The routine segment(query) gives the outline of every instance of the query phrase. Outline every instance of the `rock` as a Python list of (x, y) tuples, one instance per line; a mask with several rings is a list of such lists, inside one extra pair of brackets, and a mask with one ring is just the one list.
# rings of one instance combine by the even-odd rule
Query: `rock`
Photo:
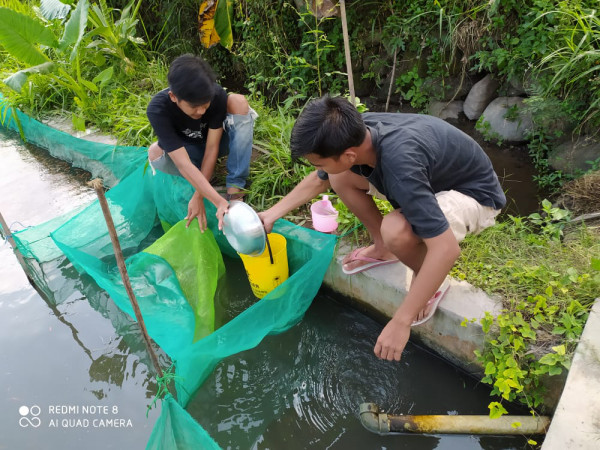
[(458, 119), (460, 114), (463, 110), (464, 101), (454, 101), (450, 102), (438, 101), (432, 101), (429, 105), (428, 110), (429, 114), (440, 118), (445, 120), (450, 119)]
[(477, 120), (481, 115), (487, 106), (496, 95), (496, 91), (499, 86), (499, 82), (494, 79), (489, 73), (481, 80), (474, 85), (467, 96), (464, 103), (464, 114), (471, 120)]
[(507, 96), (522, 96), (526, 94), (526, 90), (523, 81), (516, 77), (514, 76), (509, 78), (506, 88)]
[(519, 97), (498, 97), (491, 102), (485, 109), (481, 117), (484, 129), (483, 133), (489, 133), (491, 136), (498, 137), (505, 141), (516, 143), (527, 141), (529, 133), (533, 130), (534, 127), (531, 114), (523, 108), (523, 98)]
[(587, 136), (579, 136), (572, 139), (566, 140), (560, 143), (551, 150), (548, 159), (549, 164), (555, 169), (567, 173), (576, 175), (579, 172), (585, 172), (593, 168), (595, 162), (596, 167), (600, 162), (600, 141), (595, 138)]

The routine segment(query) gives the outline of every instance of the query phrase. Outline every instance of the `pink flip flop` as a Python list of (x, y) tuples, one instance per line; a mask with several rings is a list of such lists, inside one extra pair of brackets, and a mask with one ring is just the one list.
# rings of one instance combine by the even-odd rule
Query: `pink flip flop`
[(427, 302), (426, 306), (432, 306), (431, 310), (426, 316), (419, 320), (412, 323), (411, 326), (417, 326), (423, 324), (432, 318), (437, 309), (438, 305), (442, 301), (449, 289), (450, 285), (445, 281), (440, 288), (431, 299)]
[(362, 272), (369, 269), (380, 266), (388, 264), (397, 263), (399, 260), (385, 260), (377, 259), (359, 255), (360, 252), (367, 247), (362, 247), (354, 250), (350, 253), (348, 262), (359, 261), (366, 262), (362, 265), (350, 270), (346, 270), (342, 265), (342, 270), (345, 274), (350, 275)]

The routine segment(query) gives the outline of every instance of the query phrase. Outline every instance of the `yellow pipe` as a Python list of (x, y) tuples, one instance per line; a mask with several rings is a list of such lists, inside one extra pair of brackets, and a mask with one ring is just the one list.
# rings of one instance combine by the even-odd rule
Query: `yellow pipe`
[(363, 403), (360, 407), (360, 413), (361, 421), (368, 430), (381, 434), (386, 434), (392, 432), (401, 432), (437, 434), (516, 435), (534, 435), (545, 434), (550, 424), (550, 418), (546, 416), (503, 416), (492, 420), (488, 415), (393, 415), (381, 413), (378, 406), (373, 403)]

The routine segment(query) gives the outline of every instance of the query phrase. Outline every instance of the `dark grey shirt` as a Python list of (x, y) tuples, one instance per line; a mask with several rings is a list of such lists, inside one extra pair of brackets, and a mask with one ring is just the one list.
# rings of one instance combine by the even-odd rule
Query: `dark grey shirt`
[(227, 114), (227, 93), (222, 87), (215, 83), (215, 94), (205, 114), (199, 119), (194, 119), (186, 115), (170, 98), (168, 94), (170, 89), (166, 88), (155, 95), (151, 100), (147, 108), (147, 116), (158, 138), (159, 145), (164, 151), (170, 152), (190, 144), (205, 146), (209, 129), (217, 129), (222, 127)]
[(455, 190), (473, 198), (483, 205), (500, 210), (507, 202), (490, 160), (478, 144), (470, 137), (445, 121), (428, 115), (393, 113), (364, 113), (363, 118), (370, 131), (377, 158), (375, 167), (363, 166), (354, 166), (351, 170), (367, 178), (390, 202), (395, 208), (399, 208), (412, 226), (415, 233), (422, 238), (430, 238), (442, 234), (449, 226), (435, 198), (435, 194), (441, 191)]

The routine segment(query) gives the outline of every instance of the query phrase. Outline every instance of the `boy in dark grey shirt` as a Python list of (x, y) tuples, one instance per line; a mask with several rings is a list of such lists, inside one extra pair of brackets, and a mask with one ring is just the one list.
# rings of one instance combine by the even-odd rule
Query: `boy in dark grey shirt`
[[(413, 270), (413, 280), (405, 299), (378, 338), (374, 351), (381, 359), (399, 360), (410, 334), (411, 326), (422, 324), (432, 316), (447, 290), (446, 277), (460, 253), (459, 241), (468, 233), (476, 233), (494, 224), (495, 218), (507, 201), (489, 159), (478, 144), (466, 134), (442, 120), (427, 115), (375, 113), (360, 114), (346, 99), (325, 96), (308, 104), (299, 117), (292, 132), (291, 149), (293, 158), (304, 157), (319, 170), (310, 174), (276, 205), (259, 215), (268, 231), (277, 219), (332, 187), (348, 207), (363, 223), (373, 239), (373, 245), (355, 250), (344, 258), (343, 271), (350, 275), (381, 265), (400, 261)], [(383, 218), (372, 199), (373, 195), (389, 200), (395, 209)]]

